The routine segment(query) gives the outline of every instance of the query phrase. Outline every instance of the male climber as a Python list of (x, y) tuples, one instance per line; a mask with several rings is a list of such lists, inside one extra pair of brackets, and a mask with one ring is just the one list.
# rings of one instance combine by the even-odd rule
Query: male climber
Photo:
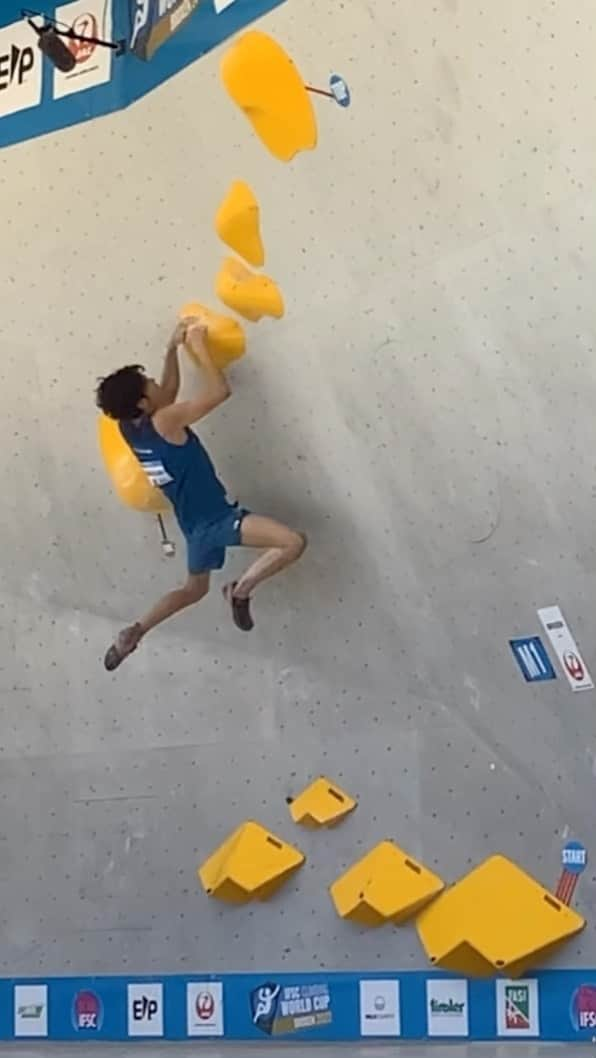
[[(144, 636), (160, 623), (192, 604), (199, 602), (209, 591), (210, 571), (222, 568), (227, 547), (242, 546), (266, 549), (237, 581), (226, 585), (224, 591), (236, 626), (246, 632), (253, 628), (249, 599), (257, 586), (301, 557), (306, 545), (305, 536), (269, 518), (254, 514), (230, 501), (206, 451), (190, 425), (202, 419), (230, 396), (230, 385), (210, 357), (206, 343), (207, 327), (199, 320), (184, 320), (176, 329), (169, 343), (160, 384), (145, 375), (141, 366), (126, 366), (101, 380), (97, 389), (97, 403), (104, 413), (118, 421), (122, 435), (139, 460), (151, 483), (162, 490), (171, 502), (187, 545), (188, 575), (185, 585), (165, 595), (144, 617), (122, 630), (105, 655), (104, 663), (107, 671), (113, 671), (135, 650)], [(191, 400), (176, 402), (180, 381), (178, 346), (187, 342), (201, 365), (204, 378), (203, 390)]]

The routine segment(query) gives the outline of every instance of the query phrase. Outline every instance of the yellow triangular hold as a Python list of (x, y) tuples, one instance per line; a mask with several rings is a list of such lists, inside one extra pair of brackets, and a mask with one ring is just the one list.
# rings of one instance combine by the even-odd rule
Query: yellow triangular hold
[(151, 484), (139, 461), (123, 437), (117, 422), (102, 413), (98, 418), (98, 441), (105, 467), (120, 500), (127, 506), (137, 511), (149, 513), (162, 513), (170, 509), (169, 503), (162, 491)]
[(260, 230), (259, 206), (257, 200), (249, 186), (241, 181), (235, 181), (220, 206), (215, 217), (215, 229), (220, 239), (245, 260), (257, 267), (264, 265), (265, 255)]
[(305, 861), (305, 857), (299, 850), (286, 843), (254, 821), (246, 821), (204, 862), (197, 872), (200, 881), (207, 894), (229, 903), (242, 904), (254, 899), (267, 900)]
[(290, 813), (294, 822), (309, 828), (335, 825), (342, 820), (356, 808), (357, 802), (338, 786), (325, 777), (321, 777), (312, 783), (295, 798), (288, 799)]
[[(216, 313), (197, 302), (189, 302), (184, 305), (178, 313), (179, 319), (191, 318), (195, 317), (201, 319), (207, 327), (207, 335), (206, 342), (208, 350), (214, 363), (220, 370), (224, 370), (234, 361), (242, 357), (246, 350), (246, 338), (242, 327), (235, 319)], [(194, 358), (191, 348), (186, 343), (185, 347), (189, 355)]]
[(299, 72), (292, 59), (280, 45), (265, 33), (252, 30), (237, 38), (224, 55), (221, 64), (222, 81), (231, 98), (243, 111), (266, 148), (279, 160), (288, 162), (300, 151), (314, 149), (317, 143), (317, 127), (313, 105)]
[(280, 318), (284, 315), (285, 308), (281, 292), (273, 280), (266, 276), (254, 274), (235, 258), (226, 258), (216, 278), (216, 292), (218, 297), (226, 306), (252, 322), (256, 322), (264, 316)]
[(331, 897), (339, 915), (363, 926), (376, 927), (388, 922), (399, 925), (411, 918), (438, 895), (444, 887), (443, 880), (411, 857), (391, 841), (386, 840), (379, 843), (332, 884), (330, 888)]
[(515, 978), (540, 965), (546, 957), (585, 927), (585, 921), (577, 912), (563, 904), (513, 862), (500, 855), (494, 855), (483, 862), (437, 898), (434, 903), (420, 913), (416, 924), (419, 937), (431, 963), (451, 972), (480, 977), (499, 973)]

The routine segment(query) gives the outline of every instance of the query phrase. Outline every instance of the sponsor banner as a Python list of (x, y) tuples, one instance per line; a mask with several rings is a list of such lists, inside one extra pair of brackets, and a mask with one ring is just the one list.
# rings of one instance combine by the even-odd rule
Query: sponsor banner
[(130, 0), (131, 28), (129, 48), (139, 59), (150, 60), (155, 53), (187, 20), (201, 4), (207, 4), (210, 0)]
[(22, 20), (0, 30), (0, 118), (13, 114), (19, 111), (38, 106), (42, 97), (42, 55), (37, 46), (35, 34), (26, 21)]
[(223, 986), (221, 982), (193, 982), (187, 984), (187, 1035), (191, 1037), (204, 1036), (223, 1037), (224, 1029)]
[(48, 1037), (48, 985), (15, 985), (14, 990), (14, 1037)]
[(427, 1030), (429, 1036), (460, 1037), (467, 1037), (469, 1033), (468, 992), (468, 982), (464, 979), (428, 979), (426, 983), (427, 1015)]
[(128, 1036), (159, 1037), (163, 1036), (164, 1029), (163, 1020), (163, 984), (150, 982), (141, 984), (128, 984), (127, 992), (128, 998)]
[(360, 1035), (366, 1037), (399, 1037), (401, 1032), (400, 1017), (400, 990), (399, 981), (395, 979), (387, 980), (359, 980), (360, 1027)]
[[(54, 98), (59, 98), (107, 83), (111, 80), (113, 50), (106, 47), (63, 38), (64, 42), (74, 56), (76, 65), (73, 70), (66, 73), (54, 68)], [(112, 41), (112, 0), (75, 0), (55, 9), (55, 18), (63, 24), (70, 27), (78, 34), (85, 37), (92, 37)]]
[(331, 1024), (333, 1019), (329, 987), (326, 982), (295, 985), (281, 985), (274, 981), (267, 981), (250, 991), (250, 1006), (253, 1024), (267, 1036), (292, 1033)]
[(502, 1037), (508, 1036), (523, 1037), (539, 1037), (539, 1021), (538, 981), (534, 979), (520, 980), (515, 981), (505, 980), (497, 980), (496, 985), (497, 1020), (497, 1036)]
[(594, 684), (564, 617), (558, 606), (551, 606), (538, 610), (538, 616), (548, 636), (565, 675), (573, 691), (594, 690)]

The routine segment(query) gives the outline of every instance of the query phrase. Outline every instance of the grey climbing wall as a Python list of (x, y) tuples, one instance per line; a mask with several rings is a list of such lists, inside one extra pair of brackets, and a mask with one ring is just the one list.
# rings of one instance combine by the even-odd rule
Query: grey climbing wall
[[(338, 69), (353, 89), (350, 111), (319, 101), (320, 147), (286, 168), (270, 159), (218, 86), (214, 54), (123, 114), (0, 152), (3, 266), (0, 273), (2, 561), (0, 596), (0, 974), (183, 971), (208, 961), (210, 971), (417, 968), (425, 964), (412, 929), (363, 933), (338, 921), (325, 890), (336, 874), (381, 837), (390, 836), (450, 881), (491, 851), (510, 855), (549, 886), (557, 880), (560, 845), (570, 835), (595, 844), (596, 692), (572, 693), (564, 677), (536, 688), (524, 683), (508, 648), (509, 637), (540, 632), (537, 607), (560, 604), (590, 665), (596, 671), (594, 542), (596, 177), (594, 14), (588, 1), (478, 4), (426, 0), (324, 6), (290, 1), (262, 23), (286, 44), (313, 85)], [(311, 545), (301, 565), (257, 596), (255, 633), (244, 637), (232, 627), (219, 592), (154, 634), (113, 678), (102, 671), (101, 658), (114, 633), (184, 575), (183, 557), (162, 559), (153, 521), (120, 507), (100, 466), (92, 394), (97, 376), (131, 360), (157, 370), (175, 312), (189, 297), (214, 302), (213, 281), (222, 253), (212, 229), (213, 212), (234, 178), (248, 180), (261, 202), (268, 271), (281, 284), (288, 306), (286, 318), (250, 329), (250, 353), (232, 372), (234, 396), (201, 430), (224, 479), (245, 504), (307, 530)], [(309, 863), (283, 895), (270, 904), (232, 911), (207, 900), (194, 878), (196, 866), (231, 829), (251, 816), (303, 847)], [(296, 834), (284, 798), (322, 771), (360, 799), (358, 811), (333, 835)], [(595, 965), (594, 880), (589, 871), (578, 893), (589, 927), (559, 960), (562, 965)]]

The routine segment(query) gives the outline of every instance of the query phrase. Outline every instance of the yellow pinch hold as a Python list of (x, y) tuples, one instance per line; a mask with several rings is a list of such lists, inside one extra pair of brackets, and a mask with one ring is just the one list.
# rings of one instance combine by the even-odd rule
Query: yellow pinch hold
[(106, 470), (119, 499), (128, 507), (141, 512), (158, 514), (169, 510), (170, 504), (160, 489), (151, 484), (139, 461), (124, 439), (117, 422), (102, 413), (98, 418), (98, 434), (99, 446)]
[(314, 109), (303, 79), (289, 54), (272, 38), (261, 31), (251, 30), (236, 39), (223, 56), (220, 69), (223, 84), (231, 98), (242, 110), (252, 125), (255, 132), (269, 152), (280, 161), (289, 162), (299, 151), (315, 149), (317, 142), (317, 127)]
[[(240, 323), (230, 317), (216, 313), (198, 302), (189, 302), (182, 307), (178, 314), (180, 319), (191, 317), (201, 318), (207, 326), (207, 335), (206, 342), (208, 350), (214, 363), (220, 370), (224, 370), (232, 363), (242, 357), (246, 351), (246, 339), (244, 331)], [(189, 345), (185, 344), (186, 351), (194, 360), (194, 355)]]
[(244, 181), (234, 181), (215, 216), (215, 230), (221, 240), (245, 260), (257, 267), (264, 265), (265, 253), (260, 231), (260, 215), (258, 202), (250, 187)]
[(279, 319), (284, 315), (285, 309), (282, 295), (276, 283), (269, 277), (253, 273), (235, 258), (226, 258), (216, 278), (216, 294), (223, 304), (251, 322), (258, 322), (264, 315)]

